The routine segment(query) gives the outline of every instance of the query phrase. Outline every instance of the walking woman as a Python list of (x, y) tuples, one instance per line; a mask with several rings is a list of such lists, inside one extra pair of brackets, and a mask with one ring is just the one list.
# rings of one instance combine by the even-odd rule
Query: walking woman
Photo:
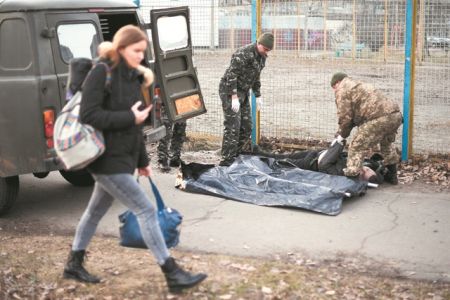
[[(193, 274), (182, 269), (169, 254), (159, 226), (155, 209), (133, 175), (137, 167), (139, 175), (150, 176), (151, 170), (144, 144), (141, 125), (149, 114), (151, 107), (141, 109), (142, 101), (140, 87), (143, 77), (137, 69), (143, 59), (148, 43), (146, 34), (136, 26), (128, 25), (118, 30), (113, 39), (111, 47), (100, 60), (107, 63), (108, 67), (103, 63), (97, 63), (88, 76), (83, 87), (83, 96), (80, 109), (81, 121), (103, 131), (106, 148), (104, 154), (87, 167), (95, 180), (95, 186), (88, 205), (78, 224), (69, 257), (64, 269), (64, 277), (90, 283), (99, 283), (99, 278), (88, 273), (83, 264), (86, 249), (97, 228), (99, 222), (116, 199), (133, 211), (137, 217), (144, 241), (163, 271), (170, 291), (177, 292), (200, 283), (208, 275), (200, 273)], [(109, 75), (111, 76), (110, 84), (105, 84)]]

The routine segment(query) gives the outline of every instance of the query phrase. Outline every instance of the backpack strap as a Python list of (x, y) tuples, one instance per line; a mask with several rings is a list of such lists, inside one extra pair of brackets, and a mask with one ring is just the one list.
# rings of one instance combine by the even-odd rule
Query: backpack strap
[(110, 65), (106, 62), (95, 59), (96, 60), (92, 60), (92, 66), (88, 73), (84, 78), (82, 86), (85, 84), (86, 79), (91, 71), (96, 67), (96, 65), (100, 64), (104, 66), (106, 70), (105, 91), (110, 92), (108, 88), (110, 87), (112, 79), (112, 74)]
[(93, 67), (93, 59), (84, 58), (78, 57), (80, 58), (75, 58), (70, 60), (68, 72), (69, 72), (68, 81), (67, 79), (66, 99), (67, 101), (71, 99), (76, 92), (80, 90), (87, 75)]
[(106, 70), (106, 76), (105, 87), (109, 87), (111, 84), (112, 76), (111, 69), (110, 65), (106, 62), (100, 61), (96, 61), (93, 66), (93, 68), (98, 64), (105, 66)]

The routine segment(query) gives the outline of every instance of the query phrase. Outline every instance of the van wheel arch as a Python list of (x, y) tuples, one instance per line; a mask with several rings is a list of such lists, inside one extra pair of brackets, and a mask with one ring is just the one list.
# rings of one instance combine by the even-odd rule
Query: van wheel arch
[(75, 186), (79, 186), (82, 187), (87, 186), (91, 186), (94, 184), (94, 180), (90, 173), (85, 169), (80, 169), (82, 170), (71, 171), (61, 170), (59, 171), (63, 178), (70, 183)]
[(13, 176), (11, 177), (0, 177), (0, 216), (6, 214), (11, 208), (15, 202), (17, 198), (19, 189), (19, 176)]

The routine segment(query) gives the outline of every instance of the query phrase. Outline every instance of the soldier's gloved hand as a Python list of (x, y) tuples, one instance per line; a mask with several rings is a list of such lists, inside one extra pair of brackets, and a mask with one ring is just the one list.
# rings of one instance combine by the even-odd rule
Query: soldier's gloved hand
[(339, 135), (332, 141), (331, 146), (333, 146), (336, 142), (341, 144), (342, 146), (343, 144), (344, 138), (341, 136)]
[(260, 97), (256, 98), (256, 100), (257, 110), (260, 111), (262, 110), (263, 102), (263, 101), (262, 97)]
[(232, 110), (236, 113), (239, 111), (240, 107), (239, 99), (237, 95), (233, 95), (232, 98), (232, 107), (231, 105)]

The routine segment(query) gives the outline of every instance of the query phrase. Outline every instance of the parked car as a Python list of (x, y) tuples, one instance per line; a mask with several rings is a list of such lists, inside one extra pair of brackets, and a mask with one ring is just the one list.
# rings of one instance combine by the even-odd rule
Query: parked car
[[(65, 179), (74, 185), (80, 186), (93, 184), (92, 176), (85, 170), (71, 172), (66, 170), (56, 155), (53, 145), (53, 128), (56, 117), (66, 102), (65, 97), (69, 62), (72, 57), (95, 58), (97, 45), (102, 41), (111, 40), (118, 29), (125, 25), (132, 24), (151, 31), (152, 49), (148, 48), (143, 64), (154, 70), (162, 99), (169, 117), (173, 121), (184, 120), (206, 112), (196, 73), (192, 59), (192, 47), (189, 22), (189, 7), (176, 7), (151, 11), (151, 23), (145, 24), (135, 4), (128, 0), (84, 0), (72, 1), (50, 0), (0, 0), (0, 199), (0, 215), (8, 211), (16, 200), (19, 189), (19, 175), (32, 174), (39, 178), (44, 178), (52, 171), (59, 171)], [(159, 121), (156, 113), (152, 111), (151, 117), (146, 124), (146, 132), (148, 140), (155, 141), (165, 136), (165, 128)], [(154, 92), (151, 87), (148, 91), (152, 97)]]
[(450, 38), (433, 36), (428, 36), (427, 39), (428, 46), (430, 46), (434, 48), (442, 48), (446, 49), (450, 48)]

